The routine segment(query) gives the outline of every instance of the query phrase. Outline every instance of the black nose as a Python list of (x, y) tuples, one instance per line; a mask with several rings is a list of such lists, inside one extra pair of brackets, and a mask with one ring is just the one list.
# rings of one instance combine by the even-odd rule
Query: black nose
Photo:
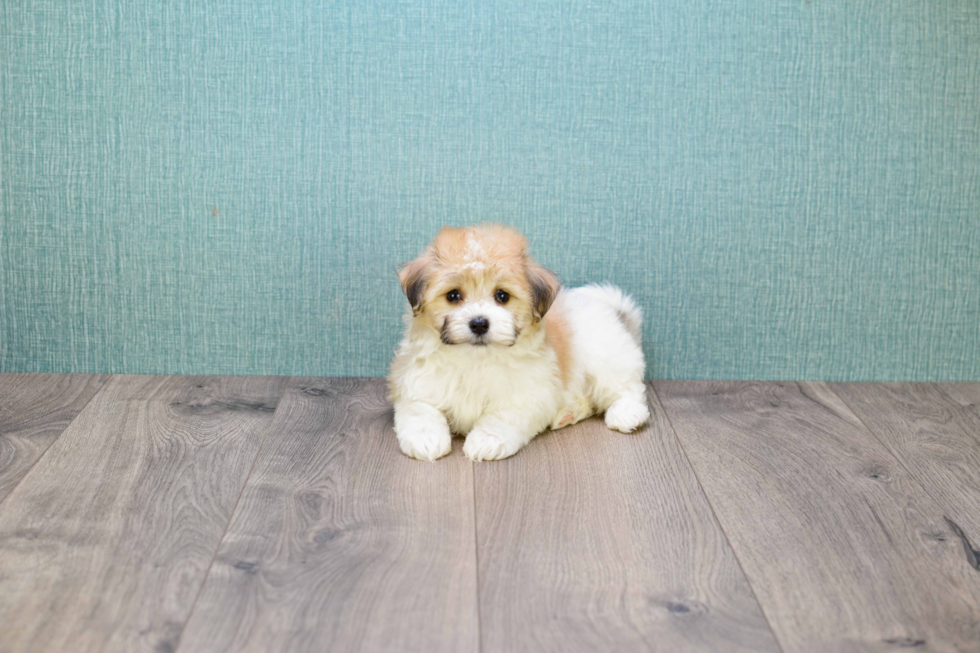
[(476, 335), (480, 336), (486, 334), (489, 329), (489, 321), (484, 317), (476, 317), (470, 321), (469, 326), (470, 330)]

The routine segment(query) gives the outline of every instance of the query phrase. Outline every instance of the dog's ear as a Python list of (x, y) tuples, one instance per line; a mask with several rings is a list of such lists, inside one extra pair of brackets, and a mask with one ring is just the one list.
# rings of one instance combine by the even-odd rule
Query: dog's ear
[(532, 299), (535, 321), (542, 319), (551, 306), (561, 287), (561, 283), (555, 274), (548, 270), (535, 264), (530, 264), (527, 268), (528, 281), (532, 291)]
[(400, 283), (414, 313), (418, 313), (421, 307), (423, 297), (428, 281), (428, 274), (430, 261), (428, 257), (423, 256), (402, 266), (398, 273)]

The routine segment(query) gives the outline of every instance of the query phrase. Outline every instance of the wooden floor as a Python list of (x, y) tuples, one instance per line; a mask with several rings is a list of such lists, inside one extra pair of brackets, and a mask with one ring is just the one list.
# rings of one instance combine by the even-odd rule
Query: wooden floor
[(382, 382), (378, 379), (44, 375), (0, 374), (0, 651), (76, 652), (477, 651), (785, 651), (980, 651), (980, 384), (882, 384), (655, 382), (649, 386), (652, 423), (632, 436), (611, 432), (597, 419), (539, 437), (511, 460), (474, 464), (462, 457), (460, 440), (449, 457), (430, 465), (399, 454)]

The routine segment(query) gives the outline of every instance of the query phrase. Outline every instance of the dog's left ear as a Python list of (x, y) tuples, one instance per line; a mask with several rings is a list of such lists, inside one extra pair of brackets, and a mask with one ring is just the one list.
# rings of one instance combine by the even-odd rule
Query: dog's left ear
[(427, 257), (423, 256), (402, 266), (398, 273), (400, 283), (414, 313), (418, 313), (422, 304), (422, 300), (427, 284), (429, 261)]
[(530, 264), (527, 268), (527, 276), (532, 292), (532, 298), (535, 321), (542, 319), (551, 306), (561, 287), (561, 283), (555, 274), (548, 270), (535, 264)]

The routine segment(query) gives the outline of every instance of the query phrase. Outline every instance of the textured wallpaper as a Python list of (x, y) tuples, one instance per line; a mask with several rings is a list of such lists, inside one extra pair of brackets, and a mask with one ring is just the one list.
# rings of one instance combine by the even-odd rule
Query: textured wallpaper
[(444, 225), (497, 219), (526, 229), (538, 258), (571, 285), (610, 280), (634, 294), (646, 311), (645, 344), (651, 378), (980, 380), (980, 4), (975, 0), (876, 2), (865, 0), (756, 0), (377, 2), (158, 0), (0, 0), (0, 371), (49, 371), (341, 375), (382, 375), (397, 340), (405, 303), (393, 273)]

